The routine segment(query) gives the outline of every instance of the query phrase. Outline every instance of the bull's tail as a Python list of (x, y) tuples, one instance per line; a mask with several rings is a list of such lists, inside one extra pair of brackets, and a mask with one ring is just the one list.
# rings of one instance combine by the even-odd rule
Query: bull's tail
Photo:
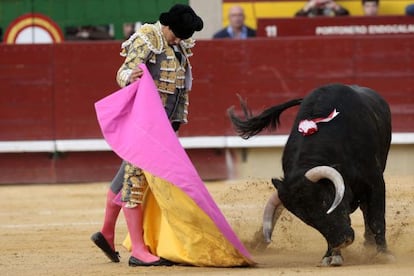
[(252, 114), (247, 105), (241, 98), (239, 98), (242, 109), (246, 118), (244, 120), (234, 114), (234, 107), (228, 108), (228, 114), (236, 131), (242, 138), (247, 139), (260, 133), (263, 129), (268, 128), (272, 130), (276, 129), (280, 123), (279, 118), (282, 112), (287, 109), (294, 106), (301, 105), (302, 99), (295, 99), (276, 106), (271, 107), (265, 110), (260, 114), (256, 116), (252, 116)]

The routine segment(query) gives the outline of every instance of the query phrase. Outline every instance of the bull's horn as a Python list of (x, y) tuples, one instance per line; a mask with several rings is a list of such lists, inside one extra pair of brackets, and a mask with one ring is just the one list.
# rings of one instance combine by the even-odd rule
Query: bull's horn
[(276, 190), (272, 195), (267, 202), (264, 210), (263, 219), (263, 234), (266, 242), (269, 243), (271, 242), (271, 236), (277, 220), (280, 215), (282, 210), (283, 210), (283, 205), (279, 198), (278, 193)]
[(327, 212), (328, 215), (330, 213), (339, 205), (343, 198), (345, 189), (344, 181), (340, 173), (335, 169), (329, 166), (318, 166), (309, 170), (305, 173), (305, 177), (311, 181), (316, 182), (323, 178), (326, 178), (332, 181), (335, 187), (335, 198), (330, 208)]

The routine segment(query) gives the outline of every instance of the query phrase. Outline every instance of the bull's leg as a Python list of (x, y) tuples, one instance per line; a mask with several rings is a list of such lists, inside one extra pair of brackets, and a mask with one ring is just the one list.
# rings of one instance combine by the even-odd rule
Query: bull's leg
[(369, 241), (372, 235), (374, 238), (378, 253), (376, 257), (379, 261), (384, 262), (394, 262), (395, 258), (392, 253), (388, 251), (387, 246), (385, 235), (386, 228), (385, 215), (385, 185), (382, 174), (377, 179), (377, 181), (372, 183), (375, 183), (375, 188), (371, 190), (368, 194), (368, 198), (366, 206), (366, 209), (364, 205), (362, 208), (364, 214), (365, 224), (368, 226), (369, 230), (366, 230), (366, 241)]
[[(387, 252), (387, 245), (385, 235), (386, 228), (385, 215), (385, 183), (382, 175), (381, 175), (377, 177), (376, 181), (374, 177), (370, 179), (372, 182), (370, 186), (375, 186), (368, 194), (368, 198), (366, 206), (366, 211), (364, 211), (365, 207), (363, 207), (364, 217), (365, 223), (368, 227), (372, 233), (374, 237), (378, 252)], [(368, 236), (370, 235), (368, 232)]]
[(364, 203), (360, 205), (360, 208), (363, 214), (365, 230), (364, 233), (365, 242), (364, 243), (365, 246), (373, 246), (376, 244), (375, 237), (375, 236), (373, 232), (368, 224), (368, 217), (367, 210), (368, 208), (366, 203)]
[(344, 260), (341, 254), (341, 250), (339, 249), (333, 249), (329, 246), (328, 245), (328, 249), (323, 258), (321, 262), (321, 266), (340, 266), (343, 264)]

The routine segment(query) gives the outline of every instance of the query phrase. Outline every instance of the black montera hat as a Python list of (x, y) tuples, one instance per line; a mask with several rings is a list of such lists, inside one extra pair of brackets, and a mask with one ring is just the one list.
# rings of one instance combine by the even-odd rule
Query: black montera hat
[(161, 13), (159, 19), (161, 24), (169, 27), (175, 35), (177, 37), (181, 39), (186, 39), (191, 37), (195, 31), (201, 31), (203, 27), (203, 22), (201, 18), (197, 15), (191, 7), (186, 5), (180, 4), (176, 4), (167, 12)]

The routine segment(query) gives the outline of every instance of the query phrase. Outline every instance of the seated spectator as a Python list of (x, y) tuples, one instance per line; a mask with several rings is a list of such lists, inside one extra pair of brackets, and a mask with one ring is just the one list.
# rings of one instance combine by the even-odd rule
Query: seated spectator
[(213, 38), (224, 38), (241, 39), (245, 39), (251, 37), (255, 37), (257, 32), (253, 29), (245, 25), (244, 20), (245, 22), (245, 17), (243, 8), (239, 6), (234, 6), (230, 8), (228, 16), (229, 21), (229, 25), (214, 34)]
[(305, 17), (326, 16), (345, 16), (349, 15), (349, 11), (332, 0), (309, 0), (303, 8), (297, 12), (296, 11), (295, 17)]
[(408, 5), (407, 5), (405, 10), (405, 14), (410, 16), (414, 16), (414, 4), (410, 4)]
[(78, 40), (76, 41), (85, 40), (110, 40), (114, 39), (112, 35), (110, 35), (109, 30), (109, 26), (101, 26), (85, 25), (87, 26), (83, 26), (73, 27), (75, 26), (66, 27), (65, 34), (65, 40)]
[(379, 0), (362, 0), (362, 2), (363, 12), (365, 16), (377, 16), (379, 11)]

